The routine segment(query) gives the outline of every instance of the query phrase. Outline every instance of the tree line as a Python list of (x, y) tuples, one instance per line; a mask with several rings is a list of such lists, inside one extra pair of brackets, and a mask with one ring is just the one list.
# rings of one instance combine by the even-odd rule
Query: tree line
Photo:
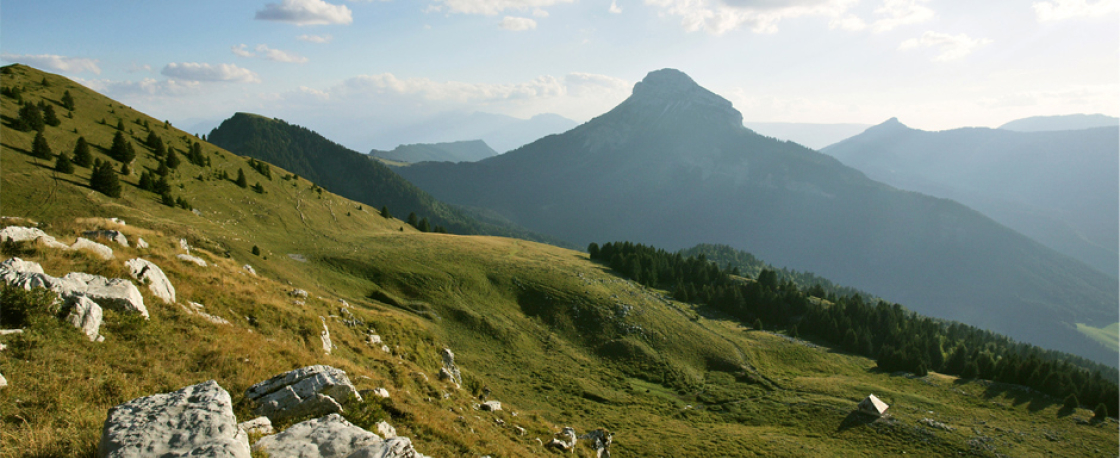
[(587, 248), (592, 260), (604, 263), (619, 273), (644, 285), (670, 291), (675, 299), (711, 308), (756, 328), (781, 329), (794, 336), (807, 336), (843, 350), (875, 359), (879, 368), (887, 372), (904, 371), (923, 376), (930, 370), (967, 379), (986, 379), (1022, 385), (1076, 405), (1096, 406), (1097, 415), (1116, 416), (1120, 404), (1116, 370), (1084, 358), (1015, 341), (1008, 337), (961, 323), (928, 318), (882, 300), (866, 300), (862, 294), (838, 294), (825, 292), (820, 285), (802, 286), (770, 269), (762, 269), (752, 280), (735, 266), (721, 268), (703, 254), (688, 256), (630, 242), (615, 242), (602, 245), (591, 243)]

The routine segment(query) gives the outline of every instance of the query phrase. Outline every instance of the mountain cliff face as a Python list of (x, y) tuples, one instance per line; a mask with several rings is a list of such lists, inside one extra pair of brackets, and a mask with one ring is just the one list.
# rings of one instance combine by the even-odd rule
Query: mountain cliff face
[(1003, 129), (969, 128), (932, 132), (912, 129), (892, 119), (861, 134), (821, 150), (873, 178), (900, 188), (955, 200), (971, 207), (1059, 252), (1075, 258), (1111, 276), (1118, 275), (1118, 246), (1120, 242), (1120, 181), (1116, 172), (1120, 164), (1120, 128), (1102, 127), (1072, 131), (1018, 132)]
[(521, 225), (582, 245), (593, 241), (630, 240), (676, 250), (702, 243), (720, 243), (747, 250), (780, 265), (813, 272), (904, 304), (920, 312), (997, 330), (1027, 341), (1115, 363), (1115, 354), (1075, 333), (1074, 322), (1106, 324), (1118, 321), (1116, 282), (1081, 263), (1062, 256), (956, 202), (902, 191), (872, 180), (832, 158), (796, 144), (760, 136), (743, 127), (741, 115), (726, 100), (699, 86), (683, 73), (669, 69), (652, 72), (636, 86), (631, 97), (612, 110), (565, 133), (549, 136), (503, 155), (468, 164), (423, 164), (398, 170), (400, 174), (438, 198), (458, 204), (489, 209)]

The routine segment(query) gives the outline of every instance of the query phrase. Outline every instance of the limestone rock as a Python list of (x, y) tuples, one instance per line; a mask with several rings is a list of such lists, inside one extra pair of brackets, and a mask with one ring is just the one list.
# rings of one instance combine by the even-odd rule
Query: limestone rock
[(290, 296), (298, 298), (305, 299), (309, 297), (309, 295), (307, 291), (300, 289), (296, 289), (288, 293)]
[(99, 334), (99, 328), (102, 322), (103, 312), (99, 305), (84, 295), (70, 297), (68, 304), (70, 311), (65, 319), (72, 325), (78, 328), (88, 337), (90, 341), (98, 341), (103, 339)]
[(481, 410), (488, 411), (502, 411), (501, 403), (498, 401), (486, 401), (480, 405)]
[(104, 277), (78, 272), (73, 272), (57, 280), (50, 288), (58, 293), (65, 299), (75, 295), (82, 295), (87, 296), (103, 308), (108, 308), (127, 313), (137, 313), (148, 319), (149, 314), (144, 304), (142, 295), (132, 282), (124, 279), (108, 279)]
[(127, 225), (125, 221), (121, 219), (114, 217), (107, 219), (111, 222), (122, 226), (126, 226)]
[(0, 230), (0, 241), (12, 241), (16, 242), (33, 241), (41, 237), (53, 238), (40, 229), (31, 227), (8, 226)]
[(428, 458), (421, 454), (414, 449), (409, 438), (403, 437), (394, 437), (359, 449), (350, 454), (347, 458)]
[(441, 355), (443, 362), (443, 367), (440, 372), (440, 379), (450, 380), (457, 388), (461, 387), (462, 380), (459, 368), (455, 365), (453, 352), (448, 348), (444, 348), (441, 353)]
[(252, 275), (256, 276), (258, 274), (257, 273), (254, 268), (251, 265), (247, 264), (242, 267), (245, 271), (246, 271)]
[(135, 258), (126, 262), (126, 266), (129, 268), (130, 274), (133, 278), (143, 283), (147, 283), (151, 293), (165, 302), (165, 303), (172, 304), (176, 302), (176, 293), (175, 289), (161, 268), (149, 261), (139, 258)]
[(331, 342), (329, 330), (326, 321), (324, 317), (320, 316), (320, 319), (322, 323), (323, 329), (320, 335), (321, 340), (323, 348), (326, 354), (329, 355), (334, 347), (333, 343)]
[(335, 413), (323, 417), (305, 421), (294, 425), (280, 433), (262, 438), (254, 445), (253, 449), (267, 451), (269, 458), (346, 458), (359, 449), (383, 441), (377, 435), (354, 425)]
[(266, 416), (261, 416), (251, 420), (237, 424), (239, 428), (249, 434), (269, 435), (275, 433), (271, 421)]
[(179, 243), (180, 248), (184, 251), (189, 254), (190, 252), (190, 247), (188, 243), (185, 239), (186, 238), (180, 238)]
[(342, 412), (341, 403), (346, 401), (351, 395), (361, 400), (360, 396), (344, 371), (326, 365), (317, 365), (294, 370), (253, 385), (246, 392), (246, 397), (256, 402), (259, 406), (253, 411), (257, 415), (268, 416), (273, 422), (304, 415), (322, 415)]
[(92, 239), (98, 239), (103, 238), (115, 242), (124, 247), (130, 247), (127, 237), (119, 231), (113, 230), (96, 230), (94, 231), (87, 231), (83, 232), (83, 235)]
[(181, 308), (189, 314), (196, 314), (208, 321), (214, 324), (223, 325), (229, 325), (231, 324), (227, 319), (209, 314), (204, 311), (204, 305), (199, 303), (188, 301), (187, 306)]
[(574, 429), (570, 427), (566, 427), (559, 433), (548, 443), (544, 446), (551, 448), (556, 448), (562, 451), (570, 451), (576, 446), (577, 440), (577, 436)]
[(0, 388), (3, 388), (8, 386), (8, 382), (7, 381), (3, 376), (4, 375), (0, 374)]
[(45, 274), (38, 263), (31, 261), (25, 261), (19, 258), (14, 257), (0, 263), (0, 280), (10, 285), (29, 290), (33, 288), (38, 287), (50, 289), (56, 280), (55, 278)]
[(98, 455), (103, 458), (148, 457), (225, 457), (250, 458), (250, 450), (246, 434), (238, 428), (229, 394), (214, 381), (214, 379), (173, 392), (138, 398), (112, 408), (104, 424)]
[(389, 439), (397, 437), (397, 433), (394, 427), (385, 421), (381, 421), (376, 424), (376, 431), (378, 435), (385, 439)]
[(70, 249), (77, 250), (84, 250), (92, 252), (104, 260), (109, 260), (113, 259), (113, 252), (111, 248), (105, 245), (80, 237), (70, 246)]
[(522, 427), (518, 426), (514, 426), (515, 433), (519, 436), (523, 436), (526, 434), (526, 430)]
[(13, 257), (0, 263), (0, 269), (9, 270), (15, 272), (24, 272), (44, 274), (42, 267), (37, 263), (33, 261), (25, 261), (17, 257)]
[(609, 458), (610, 456), (609, 448), (613, 440), (613, 434), (605, 430), (600, 428), (579, 437), (579, 439), (590, 441), (592, 447), (596, 450), (597, 458)]
[(200, 267), (207, 267), (206, 261), (202, 259), (192, 255), (186, 254), (179, 254), (175, 257), (185, 262), (189, 262), (197, 265)]
[(372, 389), (373, 394), (374, 394), (382, 398), (390, 398), (391, 396), (388, 390), (383, 387), (380, 387), (373, 390)]
[(136, 246), (140, 249), (145, 249), (149, 248), (149, 244), (143, 239), (139, 237), (137, 237)]

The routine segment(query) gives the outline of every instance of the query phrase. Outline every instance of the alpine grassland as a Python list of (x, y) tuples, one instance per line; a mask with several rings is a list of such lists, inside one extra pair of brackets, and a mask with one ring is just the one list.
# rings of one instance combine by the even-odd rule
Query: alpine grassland
[[(112, 260), (30, 242), (5, 244), (3, 256), (39, 262), (50, 276), (82, 272), (129, 279), (125, 261), (139, 256), (160, 266), (178, 291), (175, 304), (165, 303), (140, 284), (150, 320), (106, 310), (101, 342), (92, 342), (64, 321), (42, 292), (3, 289), (3, 307), (22, 311), (17, 321), (1, 322), (0, 328), (22, 328), (21, 334), (0, 336), (0, 370), (9, 385), (0, 389), (0, 457), (95, 456), (107, 410), (123, 402), (213, 379), (230, 392), (239, 421), (252, 418), (244, 389), (281, 372), (316, 363), (344, 369), (359, 390), (385, 387), (392, 395), (347, 403), (345, 417), (364, 428), (385, 419), (427, 456), (547, 457), (555, 452), (540, 446), (567, 425), (582, 434), (601, 427), (614, 433), (613, 457), (953, 455), (994, 456), (1115, 456), (1119, 445), (1115, 419), (1093, 419), (1092, 405), (1063, 410), (1063, 401), (1015, 385), (935, 374), (885, 373), (872, 360), (774, 331), (753, 329), (710, 309), (672, 299), (670, 292), (632, 282), (581, 252), (513, 238), (421, 232), (399, 219), (382, 217), (379, 206), (348, 200), (273, 164), (268, 177), (246, 159), (63, 78), (16, 64), (2, 69), (0, 86), (18, 89), (23, 103), (52, 103), (62, 123), (42, 128), (53, 154), (72, 153), (80, 137), (88, 141), (94, 160), (112, 161), (122, 188), (115, 198), (89, 188), (91, 167), (76, 166), (73, 175), (55, 172), (55, 161), (31, 156), (35, 132), (14, 129), (21, 105), (10, 95), (0, 96), (0, 209), (5, 227), (35, 225), (67, 245), (90, 229), (119, 229), (133, 243), (127, 248), (102, 239), (114, 252)], [(464, 375), (461, 388), (438, 378), (441, 349), (451, 348)], [(107, 152), (120, 131), (136, 153), (127, 176)], [(890, 404), (887, 417), (872, 418), (856, 413), (855, 405), (870, 393)], [(161, 175), (167, 163), (147, 141), (151, 133), (185, 159)], [(167, 182), (161, 194), (139, 187), (144, 173)], [(180, 260), (183, 240), (206, 267)], [(503, 402), (501, 412), (477, 410), (483, 397)], [(234, 183), (240, 169), (257, 190)], [(323, 347), (324, 322), (334, 346), (328, 354)], [(596, 456), (593, 448), (579, 445), (574, 456)], [(62, 106), (64, 90), (73, 97), (73, 111)], [(186, 159), (197, 143), (203, 158)], [(368, 340), (377, 334), (389, 351)]]

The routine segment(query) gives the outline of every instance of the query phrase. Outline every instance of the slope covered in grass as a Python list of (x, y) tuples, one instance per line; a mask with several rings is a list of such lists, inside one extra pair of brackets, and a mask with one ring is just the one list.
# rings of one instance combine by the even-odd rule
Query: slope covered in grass
[[(0, 138), (0, 208), (4, 216), (30, 218), (65, 243), (95, 227), (116, 228), (152, 244), (146, 249), (116, 247), (112, 262), (32, 245), (10, 246), (8, 254), (40, 262), (51, 276), (79, 270), (119, 278), (125, 260), (139, 255), (162, 266), (179, 291), (179, 304), (194, 301), (232, 324), (216, 325), (175, 305), (162, 303), (141, 288), (152, 317), (147, 322), (107, 313), (104, 343), (90, 343), (78, 331), (42, 312), (30, 317), (21, 336), (0, 338), (10, 348), (0, 353), (0, 370), (10, 383), (0, 394), (0, 456), (93, 456), (107, 409), (130, 399), (213, 379), (229, 390), (242, 420), (251, 408), (242, 397), (246, 386), (283, 371), (318, 362), (345, 369), (359, 389), (387, 387), (391, 400), (347, 406), (347, 417), (362, 425), (386, 418), (422, 452), (432, 456), (550, 456), (536, 441), (571, 425), (581, 433), (602, 427), (614, 432), (614, 456), (770, 456), (975, 453), (980, 455), (1111, 454), (1118, 447), (1115, 422), (1089, 423), (1089, 410), (1060, 411), (1061, 402), (1005, 384), (962, 381), (934, 374), (921, 378), (875, 371), (873, 361), (734, 323), (621, 278), (578, 252), (517, 239), (420, 233), (399, 220), (382, 218), (369, 207), (318, 189), (309, 181), (279, 179), (290, 172), (273, 166), (271, 182), (247, 167), (248, 159), (201, 142), (211, 167), (181, 164), (170, 185), (200, 213), (164, 206), (155, 194), (135, 187), (137, 176), (124, 177), (123, 196), (113, 199), (85, 187), (90, 170), (80, 167), (75, 175), (57, 175), (28, 155), (32, 134), (10, 130), (15, 104), (3, 98)], [(73, 117), (45, 130), (56, 151), (73, 147), (79, 132), (96, 145), (107, 145), (114, 135), (117, 115), (138, 135), (144, 120), (167, 142), (185, 142), (183, 133), (59, 77), (16, 65), (2, 83), (22, 85), (25, 100), (56, 99), (67, 88), (79, 101)], [(437, 379), (440, 348), (453, 348), (465, 379), (461, 391)], [(854, 405), (871, 392), (890, 402), (892, 417), (872, 422), (853, 413)], [(182, 238), (211, 266), (204, 269), (175, 259)], [(479, 412), (472, 408), (485, 391), (505, 404), (502, 413)], [(151, 151), (137, 143), (136, 171), (158, 167)], [(242, 169), (263, 194), (218, 177)], [(321, 316), (327, 321), (336, 348), (327, 356), (321, 348)], [(389, 353), (364, 341), (372, 330), (389, 345)], [(297, 287), (311, 293), (301, 305), (288, 293)], [(948, 431), (921, 423), (926, 417), (953, 427)], [(591, 448), (579, 446), (576, 456), (595, 456)], [(122, 217), (128, 225), (114, 225), (103, 217)], [(30, 223), (12, 218), (2, 225)], [(241, 268), (252, 264), (257, 277)]]

